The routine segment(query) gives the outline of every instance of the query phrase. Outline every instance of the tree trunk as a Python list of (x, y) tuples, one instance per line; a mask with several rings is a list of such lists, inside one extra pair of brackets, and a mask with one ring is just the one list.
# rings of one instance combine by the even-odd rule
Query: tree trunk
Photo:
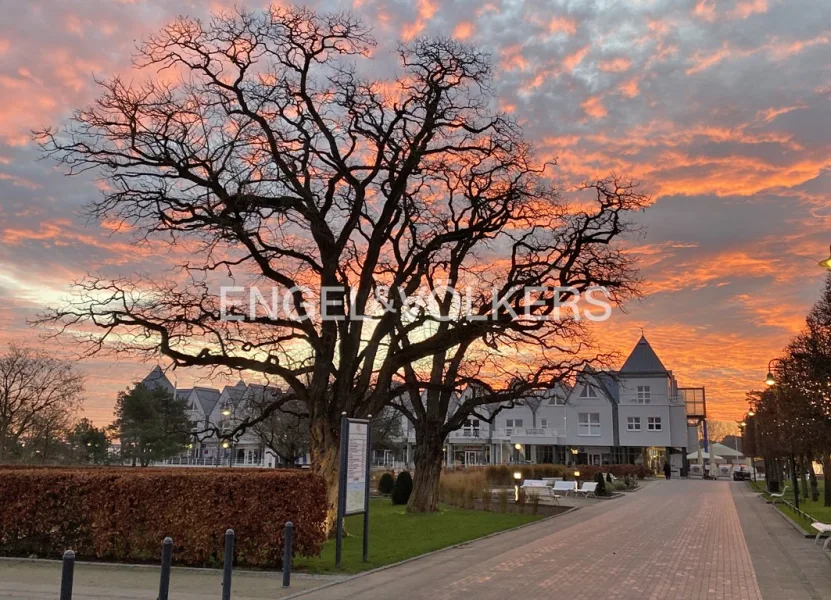
[(799, 480), (800, 481), (802, 498), (807, 500), (808, 496), (808, 485), (806, 475), (806, 469), (805, 465), (807, 461), (804, 457), (800, 457), (795, 463), (798, 470)]
[(440, 431), (441, 424), (423, 423), (421, 427), (422, 431), (416, 431), (416, 443), (414, 455), (415, 470), (414, 475), (413, 490), (408, 503), (407, 511), (416, 513), (438, 511), (441, 472), (443, 457), (444, 437)]
[(340, 447), (339, 428), (334, 428), (321, 419), (312, 422), (310, 440), (311, 471), (322, 477), (326, 485), (327, 491), (327, 514), (324, 526), (328, 537), (334, 537), (336, 533), (336, 528), (338, 492), (339, 458)]
[(824, 507), (831, 507), (831, 485), (829, 485), (829, 475), (831, 475), (831, 454), (827, 450), (823, 452), (823, 470), (825, 479), (824, 492)]

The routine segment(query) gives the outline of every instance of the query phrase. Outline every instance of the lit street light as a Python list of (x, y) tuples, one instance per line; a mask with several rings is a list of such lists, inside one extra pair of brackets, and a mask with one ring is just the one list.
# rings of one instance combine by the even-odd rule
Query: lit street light
[(515, 502), (519, 502), (520, 482), (523, 474), (519, 471), (514, 471), (513, 475), (515, 482)]
[(830, 252), (829, 258), (825, 259), (826, 260), (819, 261), (818, 265), (823, 268), (831, 270), (831, 254)]

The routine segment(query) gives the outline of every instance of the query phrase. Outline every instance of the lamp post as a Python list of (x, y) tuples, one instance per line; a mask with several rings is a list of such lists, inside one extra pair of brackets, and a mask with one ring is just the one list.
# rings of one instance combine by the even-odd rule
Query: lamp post
[[(221, 415), (225, 418), (231, 417), (234, 411), (232, 405), (226, 400), (223, 404), (220, 411)], [(222, 442), (221, 447), (224, 449), (230, 449), (228, 463), (230, 469), (233, 465), (233, 448), (229, 440), (225, 440), (227, 441)]]
[(571, 448), (570, 451), (572, 458), (571, 464), (573, 465), (576, 464), (577, 460), (577, 456), (579, 452), (578, 448)]
[(522, 446), (519, 442), (514, 445), (514, 462), (515, 464), (519, 464), (520, 458), (520, 451), (522, 450)]
[(514, 486), (515, 490), (515, 502), (519, 502), (520, 484), (522, 477), (522, 473), (519, 471), (514, 471), (513, 476), (515, 482)]
[[(799, 498), (799, 490), (795, 456), (793, 449), (793, 442), (791, 442), (790, 464), (794, 497), (794, 507), (798, 510), (800, 505)], [(781, 372), (783, 368), (782, 360), (778, 358), (774, 358), (769, 361), (768, 366), (768, 372), (766, 376), (765, 383), (772, 388), (777, 382), (776, 378), (774, 375), (775, 372)], [(823, 262), (831, 261), (831, 256), (828, 260)]]

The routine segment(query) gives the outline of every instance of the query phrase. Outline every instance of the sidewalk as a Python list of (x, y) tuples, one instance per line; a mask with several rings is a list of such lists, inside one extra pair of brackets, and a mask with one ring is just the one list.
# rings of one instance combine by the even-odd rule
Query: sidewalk
[[(159, 567), (102, 564), (77, 562), (75, 568), (73, 597), (78, 599), (127, 600), (141, 599), (156, 600), (158, 596)], [(0, 598), (12, 598), (16, 600), (55, 600), (59, 595), (61, 572), (61, 561), (0, 559)], [(231, 587), (233, 600), (251, 600), (278, 599), (334, 581), (340, 578), (293, 574), (290, 588), (282, 589), (282, 573), (258, 572), (239, 570), (234, 572)], [(173, 568), (171, 575), (170, 598), (177, 600), (202, 600), (210, 598), (220, 598), (222, 583), (222, 570)]]
[(822, 600), (831, 598), (831, 561), (822, 551), (822, 544), (817, 545), (796, 530), (779, 515), (774, 507), (763, 502), (749, 486), (743, 483), (732, 485), (732, 492), (758, 581), (765, 600)]

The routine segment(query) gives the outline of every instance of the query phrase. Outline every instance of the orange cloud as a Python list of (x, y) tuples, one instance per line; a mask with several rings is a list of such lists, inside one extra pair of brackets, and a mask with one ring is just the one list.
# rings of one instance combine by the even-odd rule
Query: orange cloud
[(600, 98), (596, 96), (592, 96), (583, 102), (581, 106), (587, 115), (596, 119), (602, 118), (607, 116), (607, 111)]
[(621, 94), (627, 97), (632, 98), (639, 94), (639, 83), (638, 78), (632, 78), (620, 84), (618, 88)]
[(577, 23), (572, 19), (555, 16), (548, 22), (548, 29), (549, 33), (565, 33), (569, 35), (574, 35), (577, 30)]
[(466, 40), (470, 38), (474, 34), (475, 30), (474, 25), (470, 22), (466, 21), (458, 23), (454, 29), (453, 36), (454, 37), (461, 40)]
[(737, 3), (732, 13), (734, 16), (745, 19), (754, 14), (762, 14), (767, 12), (768, 8), (767, 0), (745, 0)]
[(609, 73), (621, 73), (627, 71), (631, 68), (632, 64), (629, 59), (622, 57), (617, 57), (617, 58), (600, 61), (597, 66), (601, 71)]

